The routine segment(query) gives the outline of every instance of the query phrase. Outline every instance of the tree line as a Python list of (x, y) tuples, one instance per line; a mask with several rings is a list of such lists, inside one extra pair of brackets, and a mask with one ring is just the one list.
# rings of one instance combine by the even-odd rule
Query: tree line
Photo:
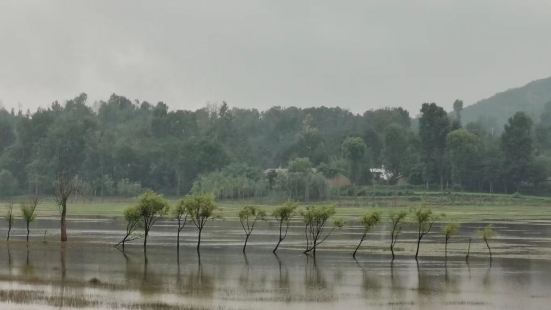
[[(218, 208), (212, 195), (204, 194), (186, 196), (172, 207), (162, 195), (149, 191), (142, 195), (136, 205), (128, 208), (123, 212), (126, 223), (126, 233), (120, 242), (115, 245), (125, 250), (125, 245), (132, 240), (143, 239), (143, 247), (146, 252), (149, 233), (157, 221), (166, 215), (177, 221), (176, 246), (178, 252), (180, 248), (180, 234), (187, 223), (192, 223), (197, 231), (197, 242), (196, 249), (199, 254), (203, 231), (209, 221), (222, 217), (217, 213)], [(242, 252), (246, 254), (247, 244), (257, 224), (262, 221), (268, 221), (270, 217), (277, 224), (278, 238), (272, 251), (275, 255), (282, 243), (286, 238), (292, 220), (301, 220), (304, 231), (305, 247), (302, 253), (316, 255), (316, 250), (336, 231), (341, 229), (345, 224), (343, 219), (335, 217), (336, 211), (335, 207), (330, 205), (314, 205), (301, 208), (295, 203), (288, 202), (273, 209), (269, 216), (266, 210), (256, 206), (242, 206), (236, 215), (244, 233)], [(391, 211), (388, 215), (390, 227), (390, 250), (393, 261), (395, 257), (395, 247), (404, 224), (408, 221), (416, 226), (416, 246), (415, 259), (418, 259), (423, 238), (430, 233), (436, 222), (445, 220), (445, 214), (437, 214), (427, 207), (421, 207), (403, 211)], [(361, 237), (352, 254), (355, 258), (370, 231), (384, 221), (380, 211), (368, 211), (355, 220), (361, 225)], [(450, 222), (443, 225), (441, 234), (444, 238), (444, 252), (447, 259), (448, 245), (451, 238), (459, 232), (459, 223)], [(480, 237), (486, 246), (491, 260), (492, 256), (490, 240), (496, 235), (491, 224), (478, 231)], [(468, 243), (465, 259), (469, 260), (471, 237)]]
[[(360, 187), (378, 182), (388, 184), (406, 183), (433, 189), (450, 189), (493, 192), (546, 192), (545, 181), (549, 174), (551, 147), (551, 103), (547, 104), (541, 118), (533, 120), (521, 111), (513, 115), (499, 134), (482, 122), (461, 123), (462, 102), (457, 100), (451, 113), (433, 103), (423, 104), (418, 117), (412, 118), (403, 108), (385, 108), (357, 114), (338, 108), (320, 108), (273, 107), (267, 110), (231, 108), (225, 103), (205, 107), (195, 111), (170, 110), (166, 104), (135, 101), (114, 94), (107, 100), (89, 104), (85, 93), (63, 103), (55, 102), (48, 107), (26, 112), (0, 109), (0, 196), (27, 195), (58, 195), (59, 184), (78, 179), (79, 192), (94, 196), (137, 196), (147, 188), (169, 195), (210, 192), (220, 199), (240, 199), (271, 196), (284, 200), (324, 200), (333, 194), (326, 180), (342, 176), (349, 180), (349, 186)], [(388, 178), (380, 179), (371, 169), (384, 167)]]

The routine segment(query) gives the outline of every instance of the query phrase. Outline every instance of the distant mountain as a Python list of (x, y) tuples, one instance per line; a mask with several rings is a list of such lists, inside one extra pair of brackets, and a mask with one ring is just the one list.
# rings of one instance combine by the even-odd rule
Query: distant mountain
[(480, 120), (482, 120), (487, 127), (495, 128), (496, 131), (501, 131), (508, 118), (518, 111), (523, 111), (529, 114), (533, 119), (535, 123), (539, 122), (539, 117), (542, 111), (545, 103), (551, 101), (551, 77), (543, 79), (536, 80), (529, 83), (522, 87), (510, 89), (495, 95), (489, 98), (481, 100), (474, 104), (464, 108), (462, 115), (463, 124)]

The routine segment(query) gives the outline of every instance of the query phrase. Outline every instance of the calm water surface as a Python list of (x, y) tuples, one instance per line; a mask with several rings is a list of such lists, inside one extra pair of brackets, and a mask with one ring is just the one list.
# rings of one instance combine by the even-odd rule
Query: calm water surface
[(364, 251), (354, 261), (350, 254), (359, 232), (355, 227), (339, 233), (319, 251), (316, 259), (300, 254), (303, 244), (299, 227), (295, 228), (277, 257), (271, 254), (276, 228), (264, 223), (253, 236), (246, 256), (241, 253), (242, 234), (236, 222), (229, 221), (209, 223), (200, 257), (193, 247), (195, 235), (193, 229), (186, 230), (180, 253), (176, 252), (172, 222), (159, 222), (145, 254), (138, 243), (128, 247), (125, 253), (110, 246), (121, 234), (121, 223), (110, 219), (75, 219), (70, 222), (72, 240), (63, 246), (56, 242), (56, 220), (42, 220), (36, 223), (31, 243), (27, 246), (22, 240), (24, 231), (16, 229), (13, 242), (0, 244), (0, 309), (57, 309), (61, 308), (96, 309), (342, 309), (377, 308), (402, 309), (463, 309), (467, 307), (482, 309), (548, 309), (551, 304), (550, 223), (545, 221), (531, 222), (495, 222), (500, 237), (493, 243), (496, 255), (491, 265), (481, 243), (473, 242), (470, 264), (463, 259), (466, 241), (480, 224), (464, 225), (462, 232), (450, 246), (449, 260), (444, 261), (439, 227), (429, 236), (421, 250), (424, 255), (417, 264), (411, 257), (414, 252), (413, 230), (406, 230), (399, 242), (399, 258), (391, 264), (386, 248), (386, 227), (381, 227), (370, 235)]

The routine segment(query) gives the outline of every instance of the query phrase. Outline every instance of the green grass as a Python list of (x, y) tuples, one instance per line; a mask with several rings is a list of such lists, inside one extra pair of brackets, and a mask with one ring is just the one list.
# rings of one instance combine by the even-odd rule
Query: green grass
[[(511, 195), (470, 193), (454, 193), (416, 192), (408, 196), (383, 196), (343, 197), (337, 200), (307, 203), (300, 203), (300, 205), (323, 204), (334, 204), (337, 208), (337, 216), (342, 217), (346, 220), (354, 219), (368, 210), (378, 209), (385, 215), (394, 210), (415, 208), (424, 205), (432, 208), (434, 212), (446, 214), (446, 219), (457, 221), (482, 220), (494, 220), (551, 219), (551, 198), (547, 197), (523, 196), (515, 198)], [(68, 202), (68, 216), (73, 217), (121, 217), (124, 209), (135, 204), (137, 199), (79, 199)], [(218, 201), (223, 218), (235, 218), (239, 208), (245, 205), (256, 205), (269, 210), (280, 204), (268, 202), (242, 201)], [(58, 216), (59, 211), (52, 197), (42, 199), (37, 210), (39, 217)], [(8, 204), (4, 201), (0, 206), (0, 214), (4, 214)], [(16, 216), (20, 216), (19, 204), (15, 203), (14, 208)], [(175, 203), (176, 199), (171, 199), (171, 203)]]

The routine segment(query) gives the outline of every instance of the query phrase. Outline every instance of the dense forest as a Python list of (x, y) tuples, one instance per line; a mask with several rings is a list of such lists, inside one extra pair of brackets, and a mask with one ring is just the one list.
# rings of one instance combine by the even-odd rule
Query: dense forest
[(522, 112), (516, 112), (498, 135), (481, 121), (462, 124), (461, 117), (463, 103), (459, 100), (454, 103), (454, 111), (448, 112), (434, 103), (423, 104), (418, 117), (413, 118), (403, 108), (385, 108), (357, 114), (338, 108), (317, 107), (313, 108), (275, 107), (265, 110), (230, 108), (225, 102), (193, 111), (170, 110), (166, 104), (135, 101), (114, 94), (106, 101), (88, 104), (86, 93), (73, 99), (31, 112), (0, 110), (0, 193), (3, 197), (31, 194), (52, 194), (60, 178), (79, 179), (81, 191), (93, 196), (134, 196), (147, 188), (170, 195), (183, 195), (190, 192), (211, 192), (220, 198), (278, 197), (282, 199), (310, 200), (323, 199), (335, 194), (357, 195), (370, 184), (425, 187), (437, 190), (463, 190), (467, 191), (547, 193), (551, 162), (551, 101), (537, 120)]

